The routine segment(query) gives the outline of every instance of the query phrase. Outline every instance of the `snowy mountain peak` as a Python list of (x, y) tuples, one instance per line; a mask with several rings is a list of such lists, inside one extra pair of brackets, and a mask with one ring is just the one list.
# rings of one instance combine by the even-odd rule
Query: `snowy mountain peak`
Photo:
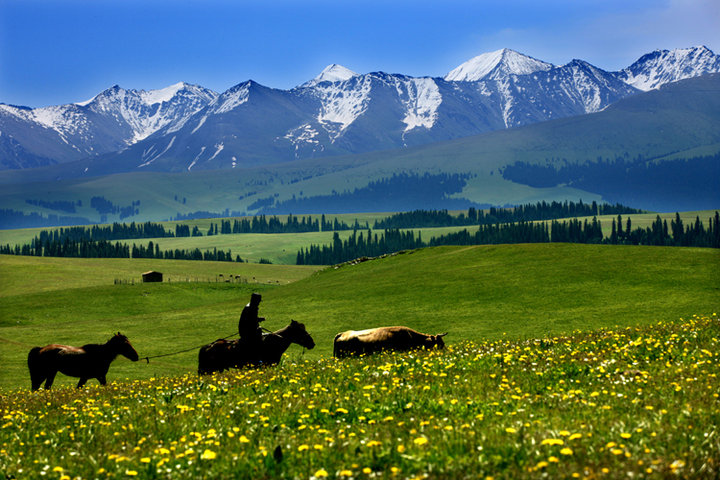
[(304, 87), (309, 87), (314, 86), (322, 82), (336, 82), (349, 80), (350, 78), (358, 76), (357, 73), (341, 65), (335, 64), (331, 64), (326, 67), (319, 75), (302, 85)]
[(658, 50), (644, 55), (629, 67), (617, 74), (627, 83), (638, 89), (646, 91), (660, 87), (664, 84), (701, 75), (720, 72), (720, 55), (717, 55), (704, 45), (695, 47), (670, 50)]
[(149, 105), (170, 101), (178, 92), (188, 86), (184, 82), (180, 82), (173, 85), (160, 89), (146, 91), (142, 90), (138, 92), (143, 102)]
[(546, 71), (552, 69), (553, 65), (522, 54), (510, 49), (505, 48), (497, 51), (482, 54), (467, 61), (448, 73), (444, 78), (447, 81), (478, 81), (488, 79), (494, 80), (511, 75), (524, 75), (534, 73), (538, 71)]

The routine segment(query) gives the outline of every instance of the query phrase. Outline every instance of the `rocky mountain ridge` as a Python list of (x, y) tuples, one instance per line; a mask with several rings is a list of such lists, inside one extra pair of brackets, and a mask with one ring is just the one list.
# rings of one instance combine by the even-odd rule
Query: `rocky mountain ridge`
[(116, 85), (83, 103), (33, 109), (0, 104), (0, 168), (27, 168), (88, 158), (99, 158), (98, 166), (89, 165), (88, 175), (138, 170), (183, 171), (262, 165), (331, 155), (348, 154), (420, 145), (602, 110), (617, 100), (685, 78), (720, 72), (720, 57), (705, 47), (651, 52), (620, 72), (609, 72), (578, 59), (559, 67), (508, 49), (482, 54), (462, 64), (443, 77), (416, 77), (378, 72), (359, 74), (341, 65), (330, 65), (313, 79), (290, 90), (272, 89), (248, 80), (220, 94), (196, 85), (181, 83), (159, 90), (126, 90)]

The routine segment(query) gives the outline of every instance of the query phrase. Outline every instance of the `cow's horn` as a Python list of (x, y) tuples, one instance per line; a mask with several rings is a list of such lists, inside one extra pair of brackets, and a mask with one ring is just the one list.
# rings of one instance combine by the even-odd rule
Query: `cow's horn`
[(439, 334), (438, 337), (442, 337), (446, 336), (449, 332), (444, 332), (446, 333)]

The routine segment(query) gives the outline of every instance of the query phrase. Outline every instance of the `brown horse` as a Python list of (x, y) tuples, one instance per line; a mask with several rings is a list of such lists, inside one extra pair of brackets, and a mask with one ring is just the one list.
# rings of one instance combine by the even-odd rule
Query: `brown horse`
[(81, 347), (75, 347), (66, 345), (52, 344), (41, 347), (35, 347), (28, 353), (28, 366), (30, 371), (32, 390), (38, 390), (44, 381), (46, 389), (50, 389), (58, 371), (68, 376), (80, 378), (76, 388), (82, 387), (90, 378), (97, 378), (101, 385), (106, 385), (106, 375), (112, 361), (120, 354), (133, 361), (137, 361), (139, 357), (126, 336), (117, 332), (106, 344), (88, 344)]
[(198, 373), (202, 375), (225, 370), (232, 367), (239, 368), (250, 366), (273, 365), (279, 363), (280, 359), (292, 342), (311, 350), (315, 345), (314, 341), (305, 328), (304, 324), (291, 320), (290, 324), (286, 327), (271, 333), (264, 334), (262, 338), (262, 345), (255, 351), (238, 340), (229, 341), (222, 339), (201, 347), (198, 358), (199, 364)]

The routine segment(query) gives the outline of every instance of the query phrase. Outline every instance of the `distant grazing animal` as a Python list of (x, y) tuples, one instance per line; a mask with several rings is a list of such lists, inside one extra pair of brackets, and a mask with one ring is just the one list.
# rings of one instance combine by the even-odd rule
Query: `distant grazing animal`
[(122, 355), (134, 362), (138, 360), (138, 355), (126, 336), (118, 332), (106, 344), (89, 344), (78, 347), (55, 344), (32, 348), (28, 355), (28, 365), (31, 378), (32, 390), (38, 390), (44, 381), (46, 389), (50, 389), (58, 371), (68, 376), (80, 378), (76, 388), (82, 387), (90, 378), (97, 378), (101, 385), (106, 385), (106, 377), (110, 364), (118, 355)]
[(234, 340), (230, 341), (221, 339), (200, 348), (198, 359), (198, 373), (202, 375), (225, 370), (229, 368), (239, 368), (247, 366), (273, 365), (278, 363), (290, 344), (294, 343), (311, 350), (315, 345), (314, 341), (306, 329), (304, 324), (292, 320), (288, 326), (276, 331), (262, 336), (262, 344), (257, 357), (250, 358), (241, 340)]
[(443, 337), (448, 334), (429, 335), (418, 332), (410, 328), (402, 326), (390, 326), (357, 331), (347, 331), (337, 334), (334, 340), (334, 357), (341, 358), (353, 355), (369, 354), (382, 351), (406, 351), (421, 348), (444, 348)]

